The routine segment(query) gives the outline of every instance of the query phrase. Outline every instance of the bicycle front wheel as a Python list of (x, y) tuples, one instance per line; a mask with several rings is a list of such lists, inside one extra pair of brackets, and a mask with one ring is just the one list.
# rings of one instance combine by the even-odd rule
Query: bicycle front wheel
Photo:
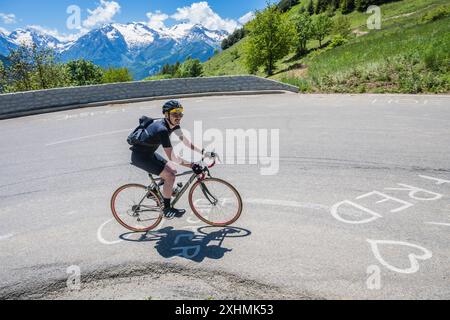
[(197, 181), (190, 190), (189, 201), (191, 208), (196, 216), (202, 221), (212, 226), (222, 227), (230, 225), (239, 219), (242, 212), (242, 199), (238, 192), (232, 185), (225, 181), (214, 178), (210, 178), (201, 181)]
[(114, 217), (122, 226), (132, 231), (139, 232), (147, 232), (157, 227), (161, 221), (163, 216), (161, 202), (154, 192), (148, 191), (145, 186), (136, 184), (129, 184), (119, 188), (113, 195), (111, 201), (111, 209)]

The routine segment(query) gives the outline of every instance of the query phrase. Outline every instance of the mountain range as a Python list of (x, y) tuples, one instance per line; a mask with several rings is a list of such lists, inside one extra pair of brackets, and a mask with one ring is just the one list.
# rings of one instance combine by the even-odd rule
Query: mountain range
[(166, 29), (153, 29), (143, 23), (132, 23), (124, 24), (112, 23), (90, 31), (74, 41), (62, 41), (53, 36), (35, 28), (19, 29), (7, 34), (0, 32), (0, 55), (7, 56), (11, 50), (22, 44), (30, 45), (35, 43), (38, 48), (53, 48), (62, 62), (83, 58), (103, 67), (128, 67), (136, 80), (142, 79), (158, 72), (165, 63), (173, 64), (178, 61), (183, 62), (186, 58), (191, 57), (204, 62), (213, 55), (215, 50), (220, 48), (221, 41), (229, 35), (226, 31), (216, 30), (210, 30), (198, 24), (192, 24), (182, 23)]

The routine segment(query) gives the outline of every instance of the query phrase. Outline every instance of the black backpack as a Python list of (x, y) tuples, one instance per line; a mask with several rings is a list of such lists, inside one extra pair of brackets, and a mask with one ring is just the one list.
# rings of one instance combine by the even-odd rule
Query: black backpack
[(147, 129), (154, 121), (154, 119), (144, 116), (142, 116), (139, 120), (139, 126), (128, 136), (127, 140), (128, 144), (132, 146), (139, 145), (144, 145), (149, 135)]

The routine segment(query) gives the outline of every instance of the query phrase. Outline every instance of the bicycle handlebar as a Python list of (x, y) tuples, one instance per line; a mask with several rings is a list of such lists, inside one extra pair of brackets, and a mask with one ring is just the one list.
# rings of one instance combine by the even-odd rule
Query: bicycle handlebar
[[(209, 169), (215, 166), (216, 162), (216, 158), (217, 159), (221, 160), (220, 159), (218, 154), (214, 152), (208, 152), (203, 156), (202, 161)], [(205, 162), (205, 157), (212, 158), (213, 160), (212, 164), (208, 165)]]

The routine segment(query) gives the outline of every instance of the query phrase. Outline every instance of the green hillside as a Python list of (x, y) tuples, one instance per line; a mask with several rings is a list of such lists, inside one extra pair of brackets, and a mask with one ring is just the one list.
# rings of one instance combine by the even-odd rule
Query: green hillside
[[(334, 48), (328, 47), (318, 49), (318, 41), (309, 41), (307, 46), (310, 53), (302, 58), (296, 58), (294, 52), (277, 63), (277, 70), (272, 78), (299, 86), (302, 91), (311, 92), (392, 92), (409, 93), (430, 92), (437, 93), (450, 91), (450, 43), (449, 39), (450, 29), (450, 6), (446, 0), (405, 0), (386, 4), (381, 6), (382, 19), (381, 30), (368, 30), (366, 24), (368, 14), (355, 11), (347, 15), (351, 22), (352, 35), (346, 44)], [(245, 38), (232, 47), (220, 53), (204, 64), (204, 75), (230, 75), (248, 73), (244, 64), (243, 48), (247, 39)], [(304, 2), (301, 2), (286, 13), (291, 19), (295, 18)], [(261, 69), (257, 74), (264, 75)], [(324, 42), (331, 41), (330, 36)], [(441, 14), (437, 14), (438, 9)]]

